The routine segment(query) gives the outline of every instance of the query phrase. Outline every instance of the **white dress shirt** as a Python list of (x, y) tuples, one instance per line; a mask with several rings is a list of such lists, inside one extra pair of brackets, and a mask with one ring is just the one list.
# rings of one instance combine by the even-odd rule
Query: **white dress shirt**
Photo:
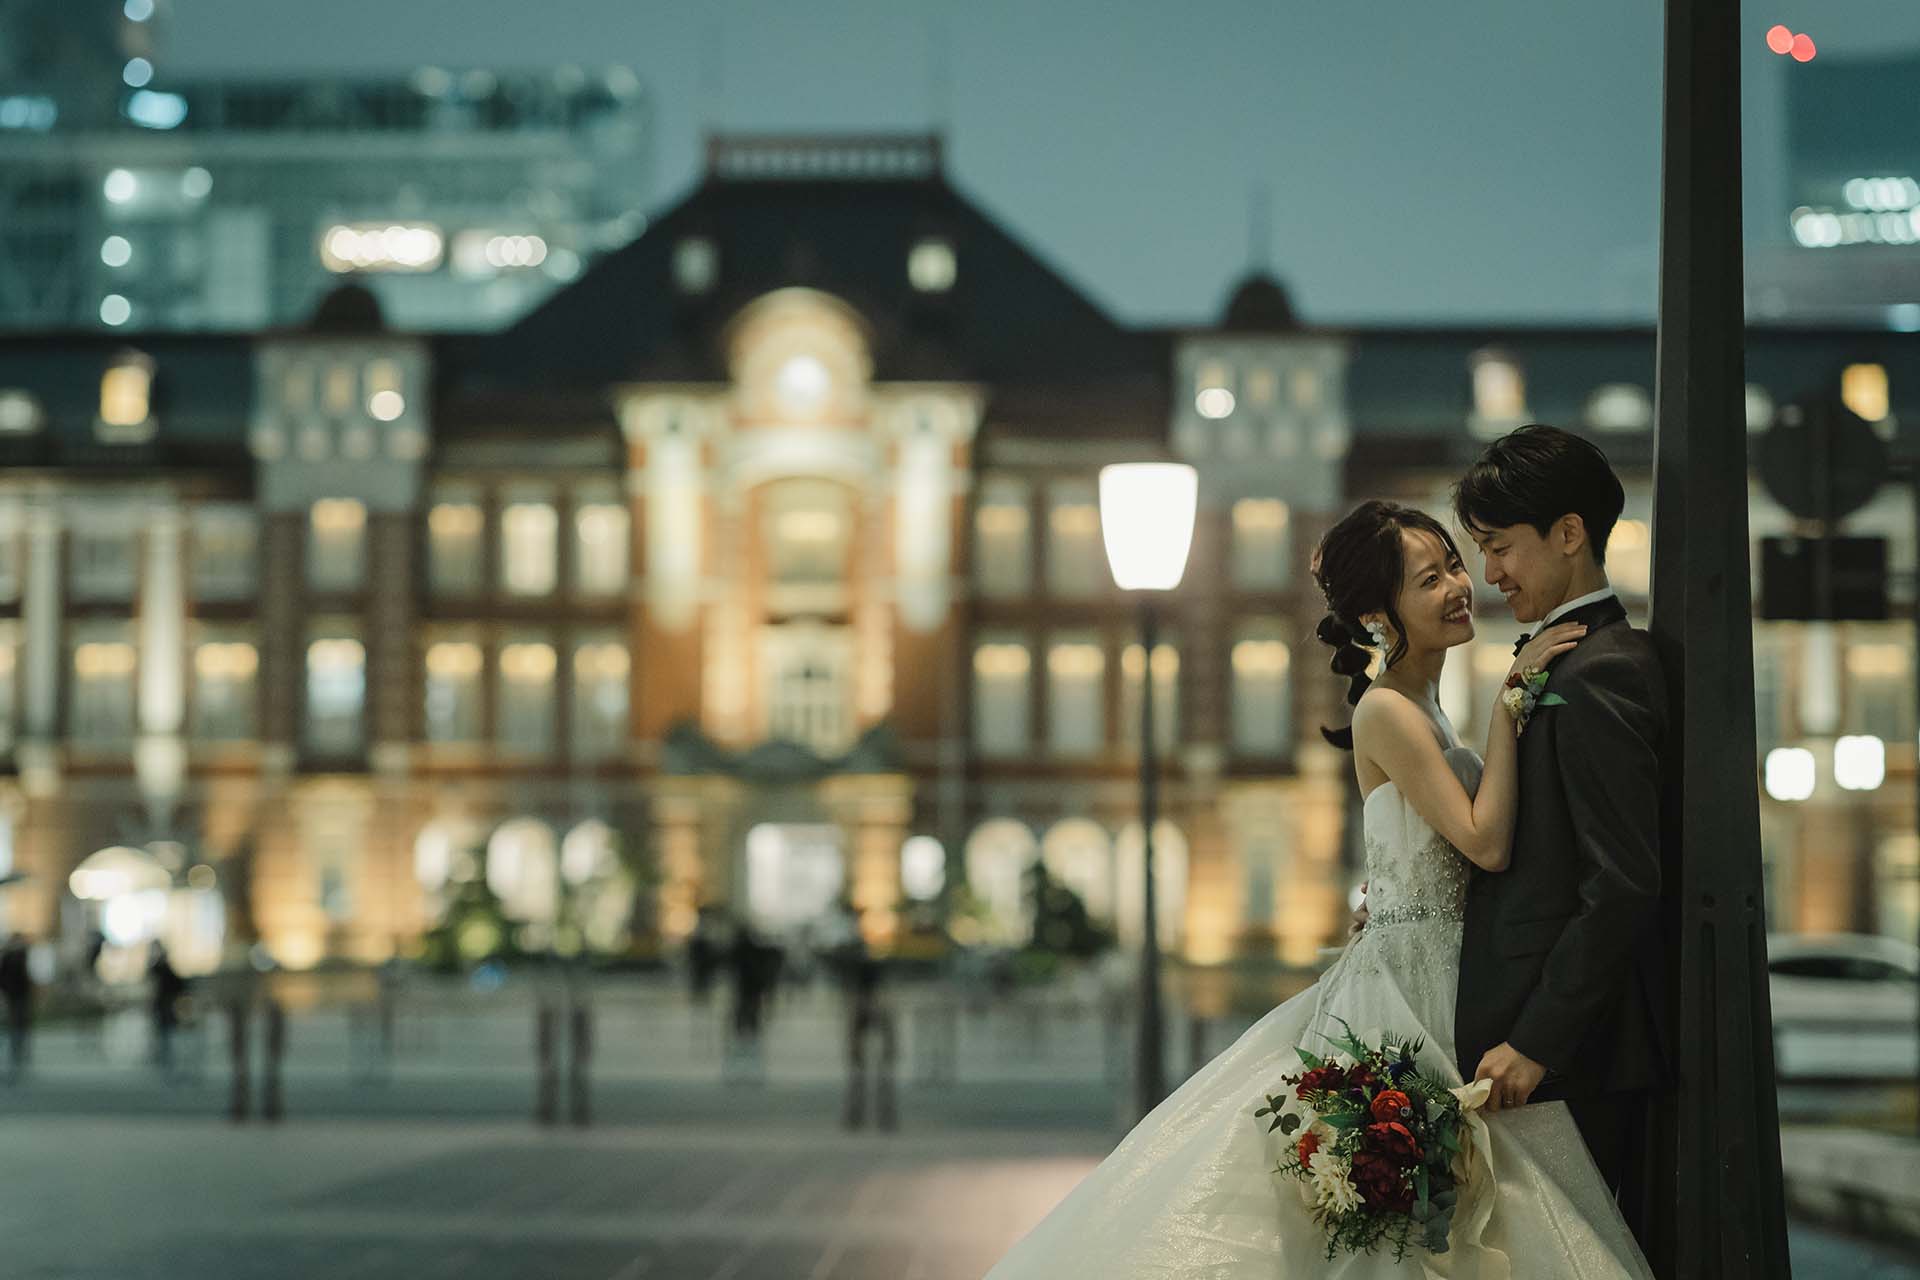
[(1538, 629), (1544, 629), (1569, 612), (1616, 596), (1617, 592), (1611, 586), (1607, 586), (1563, 603), (1549, 612), (1538, 625)]

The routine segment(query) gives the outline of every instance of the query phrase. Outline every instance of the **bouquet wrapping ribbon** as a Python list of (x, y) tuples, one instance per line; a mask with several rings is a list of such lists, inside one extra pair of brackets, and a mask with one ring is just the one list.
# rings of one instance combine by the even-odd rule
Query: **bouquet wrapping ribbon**
[(1424, 1280), (1511, 1280), (1511, 1266), (1506, 1253), (1481, 1241), (1497, 1200), (1488, 1127), (1480, 1113), (1491, 1094), (1492, 1080), (1483, 1079), (1449, 1090), (1460, 1103), (1466, 1139), (1456, 1172), (1461, 1195), (1449, 1240), (1449, 1252), (1441, 1255), (1421, 1253)]

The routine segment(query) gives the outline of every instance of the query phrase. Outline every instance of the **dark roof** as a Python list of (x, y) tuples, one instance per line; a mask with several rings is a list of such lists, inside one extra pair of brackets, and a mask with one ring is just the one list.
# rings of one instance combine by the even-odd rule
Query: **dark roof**
[[(0, 437), (1, 465), (136, 467), (157, 465), (251, 467), (245, 440), (254, 397), (253, 339), (237, 335), (142, 334), (74, 334), (0, 338), (0, 388), (25, 390), (38, 401), (45, 421), (40, 431), (25, 437)], [(149, 404), (158, 428), (154, 440), (144, 445), (104, 445), (96, 439), (102, 375), (126, 352), (141, 352), (155, 364)]]
[[(612, 384), (644, 380), (725, 381), (723, 336), (727, 323), (752, 300), (781, 287), (806, 286), (834, 295), (856, 309), (869, 327), (876, 380), (974, 380), (997, 394), (1070, 403), (1075, 388), (1117, 394), (1130, 408), (1127, 422), (1070, 413), (1051, 424), (1068, 433), (1126, 435), (1166, 429), (1168, 353), (1163, 335), (1122, 328), (1069, 282), (936, 175), (902, 180), (711, 178), (631, 244), (600, 259), (585, 275), (502, 333), (442, 343), (448, 395), (483, 399), (520, 388), (601, 394)], [(910, 247), (924, 237), (941, 237), (954, 248), (958, 277), (946, 294), (919, 294), (907, 279)], [(675, 248), (686, 236), (709, 237), (718, 251), (718, 279), (709, 296), (689, 298), (676, 288), (672, 269)]]

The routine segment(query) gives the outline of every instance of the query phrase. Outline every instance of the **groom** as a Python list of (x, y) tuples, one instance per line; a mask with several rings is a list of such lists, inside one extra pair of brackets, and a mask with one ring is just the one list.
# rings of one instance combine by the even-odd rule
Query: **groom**
[(1529, 425), (1491, 444), (1454, 489), (1455, 514), (1484, 556), (1486, 582), (1502, 592), (1515, 617), (1531, 630), (1565, 620), (1589, 628), (1577, 647), (1554, 662), (1549, 683), (1519, 739), (1519, 799), (1510, 869), (1497, 875), (1474, 870), (1467, 894), (1455, 1032), (1463, 1077), (1491, 1080), (1490, 1109), (1550, 1100), (1566, 1100), (1589, 1150), (1638, 1235), (1648, 1093), (1667, 1076), (1659, 853), (1660, 754), (1667, 727), (1666, 684), (1648, 635), (1632, 627), (1604, 572), (1606, 544), (1624, 505), (1623, 488), (1598, 447), (1549, 426)]

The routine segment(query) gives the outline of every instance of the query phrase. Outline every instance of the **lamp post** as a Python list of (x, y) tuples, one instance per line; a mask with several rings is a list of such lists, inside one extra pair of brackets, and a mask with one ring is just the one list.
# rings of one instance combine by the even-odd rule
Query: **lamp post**
[(1157, 637), (1156, 595), (1179, 586), (1191, 545), (1197, 498), (1197, 473), (1190, 465), (1166, 463), (1129, 463), (1104, 467), (1099, 476), (1101, 530), (1110, 567), (1118, 588), (1136, 594), (1142, 652), (1140, 758), (1143, 898), (1139, 1017), (1135, 1081), (1136, 1113), (1143, 1118), (1165, 1095), (1153, 839), (1158, 803), (1152, 659)]
[(1669, 1033), (1673, 1087), (1656, 1095), (1651, 1185), (1625, 1205), (1631, 1218), (1646, 1214), (1642, 1238), (1656, 1274), (1676, 1280), (1737, 1276), (1783, 1280), (1789, 1275), (1759, 853), (1749, 579), (1747, 434), (1743, 415), (1744, 325), (1739, 209), (1728, 209), (1727, 193), (1740, 191), (1740, 5), (1738, 0), (1667, 0), (1660, 313), (1657, 354), (1654, 574), (1650, 628), (1667, 673), (1670, 718), (1661, 831), (1665, 937), (1671, 958)]

